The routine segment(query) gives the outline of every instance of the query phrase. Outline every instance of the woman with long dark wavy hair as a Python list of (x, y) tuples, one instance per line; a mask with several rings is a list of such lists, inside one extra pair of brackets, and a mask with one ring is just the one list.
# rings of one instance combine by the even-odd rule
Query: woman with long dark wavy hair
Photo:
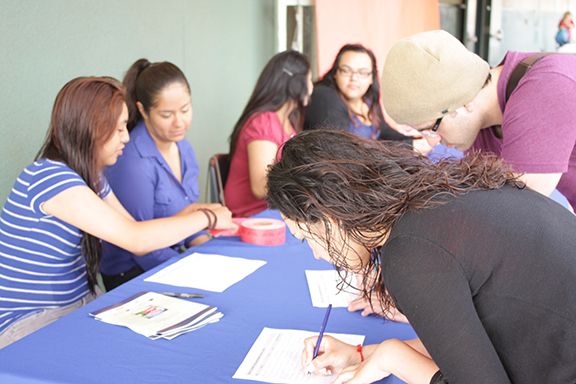
[(267, 63), (260, 76), (253, 92), (240, 118), (236, 124), (230, 138), (230, 169), (224, 192), (226, 206), (238, 217), (250, 216), (267, 209), (265, 183), (266, 167), (276, 159), (279, 147), (292, 136), (301, 131), (304, 117), (304, 112), (312, 90), (310, 65), (307, 56), (296, 51), (285, 51), (276, 55)]
[(373, 382), (392, 374), (409, 383), (537, 383), (544, 382), (567, 383), (576, 381), (576, 256), (576, 217), (554, 201), (525, 187), (500, 159), (475, 152), (459, 160), (447, 159), (436, 163), (401, 146), (383, 146), (342, 131), (314, 130), (297, 135), (284, 145), (281, 159), (269, 169), (267, 185), (270, 208), (279, 209), (294, 236), (307, 240), (317, 258), (323, 258), (348, 272), (368, 274), (378, 270), (378, 275), (361, 293), (369, 299), (372, 289), (378, 291), (383, 311), (398, 310), (406, 316), (419, 338), (411, 341), (385, 340), (380, 345), (351, 346), (324, 335), (318, 357), (312, 360), (317, 337), (306, 339), (302, 362), (308, 371), (341, 373), (335, 382), (352, 384)]
[(380, 102), (380, 88), (378, 70), (375, 56), (371, 50), (359, 44), (346, 44), (338, 52), (331, 68), (314, 84), (314, 88), (304, 120), (304, 130), (323, 128), (332, 128), (352, 132), (362, 137), (383, 140), (408, 142), (423, 153), (428, 153), (431, 149), (423, 139), (416, 139), (406, 136), (390, 127), (384, 118)]
[(0, 349), (91, 301), (101, 293), (96, 283), (100, 260), (101, 239), (139, 255), (173, 244), (207, 227), (233, 228), (230, 211), (223, 207), (201, 210), (190, 207), (169, 218), (139, 222), (135, 221), (115, 197), (103, 173), (103, 168), (115, 163), (129, 139), (127, 128), (128, 114), (122, 87), (116, 80), (108, 78), (87, 77), (75, 79), (66, 84), (57, 95), (47, 136), (35, 162), (27, 167), (19, 176), (2, 210), (0, 224)]

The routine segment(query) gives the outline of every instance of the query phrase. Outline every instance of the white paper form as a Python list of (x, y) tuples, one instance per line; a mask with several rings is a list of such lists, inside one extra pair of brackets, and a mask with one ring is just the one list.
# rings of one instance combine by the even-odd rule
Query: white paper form
[(193, 253), (192, 255), (186, 257), (145, 279), (145, 281), (154, 282), (176, 286), (194, 288), (216, 292), (222, 292), (229, 287), (248, 276), (266, 263), (265, 261), (231, 257), (212, 254)]
[[(328, 384), (333, 382), (337, 376), (336, 374), (327, 377), (317, 376), (313, 374), (307, 379), (307, 374), (301, 364), (301, 359), (304, 339), (319, 334), (315, 332), (296, 330), (287, 330), (264, 328), (233, 377), (239, 379), (252, 380), (271, 383), (283, 383), (290, 384), (309, 383)], [(325, 333), (351, 345), (363, 344), (365, 336), (360, 335)]]
[[(336, 270), (325, 270), (317, 271), (307, 270), (305, 271), (311, 298), (313, 307), (327, 307), (330, 303), (334, 307), (347, 307), (350, 302), (359, 297), (359, 292), (345, 284), (342, 291), (339, 291), (338, 284), (341, 280), (341, 278)], [(354, 275), (348, 274), (348, 283), (354, 282)]]

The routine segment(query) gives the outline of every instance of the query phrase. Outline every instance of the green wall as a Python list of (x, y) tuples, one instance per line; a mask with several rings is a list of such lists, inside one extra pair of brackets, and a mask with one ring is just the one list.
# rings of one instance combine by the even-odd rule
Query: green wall
[(228, 137), (246, 102), (261, 70), (274, 53), (274, 0), (0, 0), (0, 204), (4, 203), (18, 174), (33, 160), (43, 141), (49, 124), (51, 109), (57, 93), (66, 82), (78, 76), (111, 76), (121, 79), (131, 64), (139, 58), (146, 58), (152, 61), (169, 61), (181, 67), (191, 85), (194, 113), (192, 125), (187, 137), (194, 147), (201, 169), (199, 180), (202, 195), (200, 201), (204, 201), (208, 160), (211, 154), (228, 151)]

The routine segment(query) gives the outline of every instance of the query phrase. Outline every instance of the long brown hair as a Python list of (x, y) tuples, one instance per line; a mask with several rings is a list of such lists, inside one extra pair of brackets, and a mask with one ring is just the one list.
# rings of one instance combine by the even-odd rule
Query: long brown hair
[[(81, 77), (70, 81), (61, 90), (57, 96), (54, 104), (50, 126), (44, 143), (35, 160), (45, 158), (62, 162), (79, 174), (91, 189), (98, 195), (102, 188), (103, 166), (99, 158), (99, 152), (102, 146), (112, 137), (122, 110), (124, 102), (124, 93), (122, 87), (118, 81), (112, 78), (90, 77)], [(84, 232), (82, 236), (82, 251), (86, 264), (88, 286), (92, 293), (97, 282), (96, 277), (98, 272), (100, 260), (100, 239)]]
[[(444, 203), (441, 195), (456, 195), (475, 190), (487, 190), (500, 188), (507, 184), (522, 188), (524, 186), (509, 168), (498, 158), (480, 153), (473, 153), (461, 159), (443, 159), (436, 163), (401, 143), (384, 145), (379, 142), (362, 138), (344, 131), (323, 129), (303, 132), (290, 139), (283, 147), (281, 160), (269, 168), (267, 179), (268, 201), (270, 208), (278, 210), (326, 247), (327, 251), (338, 268), (350, 269), (345, 260), (346, 249), (341, 241), (336, 242), (330, 237), (339, 232), (341, 237), (362, 245), (371, 253), (370, 261), (363, 268), (366, 283), (372, 271), (379, 270), (380, 252), (378, 245), (383, 243), (390, 231), (406, 212), (431, 208)], [(387, 312), (393, 304), (379, 275), (374, 283), (368, 284), (381, 293), (382, 306)], [(370, 287), (362, 293), (369, 299)], [(335, 222), (340, 232), (332, 230)]]

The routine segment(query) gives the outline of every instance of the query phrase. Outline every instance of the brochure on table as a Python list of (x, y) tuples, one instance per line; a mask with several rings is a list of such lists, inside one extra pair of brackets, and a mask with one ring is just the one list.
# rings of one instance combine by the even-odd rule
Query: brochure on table
[(164, 338), (170, 340), (177, 336), (200, 328), (210, 323), (217, 322), (223, 315), (214, 307), (178, 298), (167, 296), (159, 293), (143, 291), (119, 303), (91, 313), (97, 320), (111, 324), (124, 326), (151, 339)]

